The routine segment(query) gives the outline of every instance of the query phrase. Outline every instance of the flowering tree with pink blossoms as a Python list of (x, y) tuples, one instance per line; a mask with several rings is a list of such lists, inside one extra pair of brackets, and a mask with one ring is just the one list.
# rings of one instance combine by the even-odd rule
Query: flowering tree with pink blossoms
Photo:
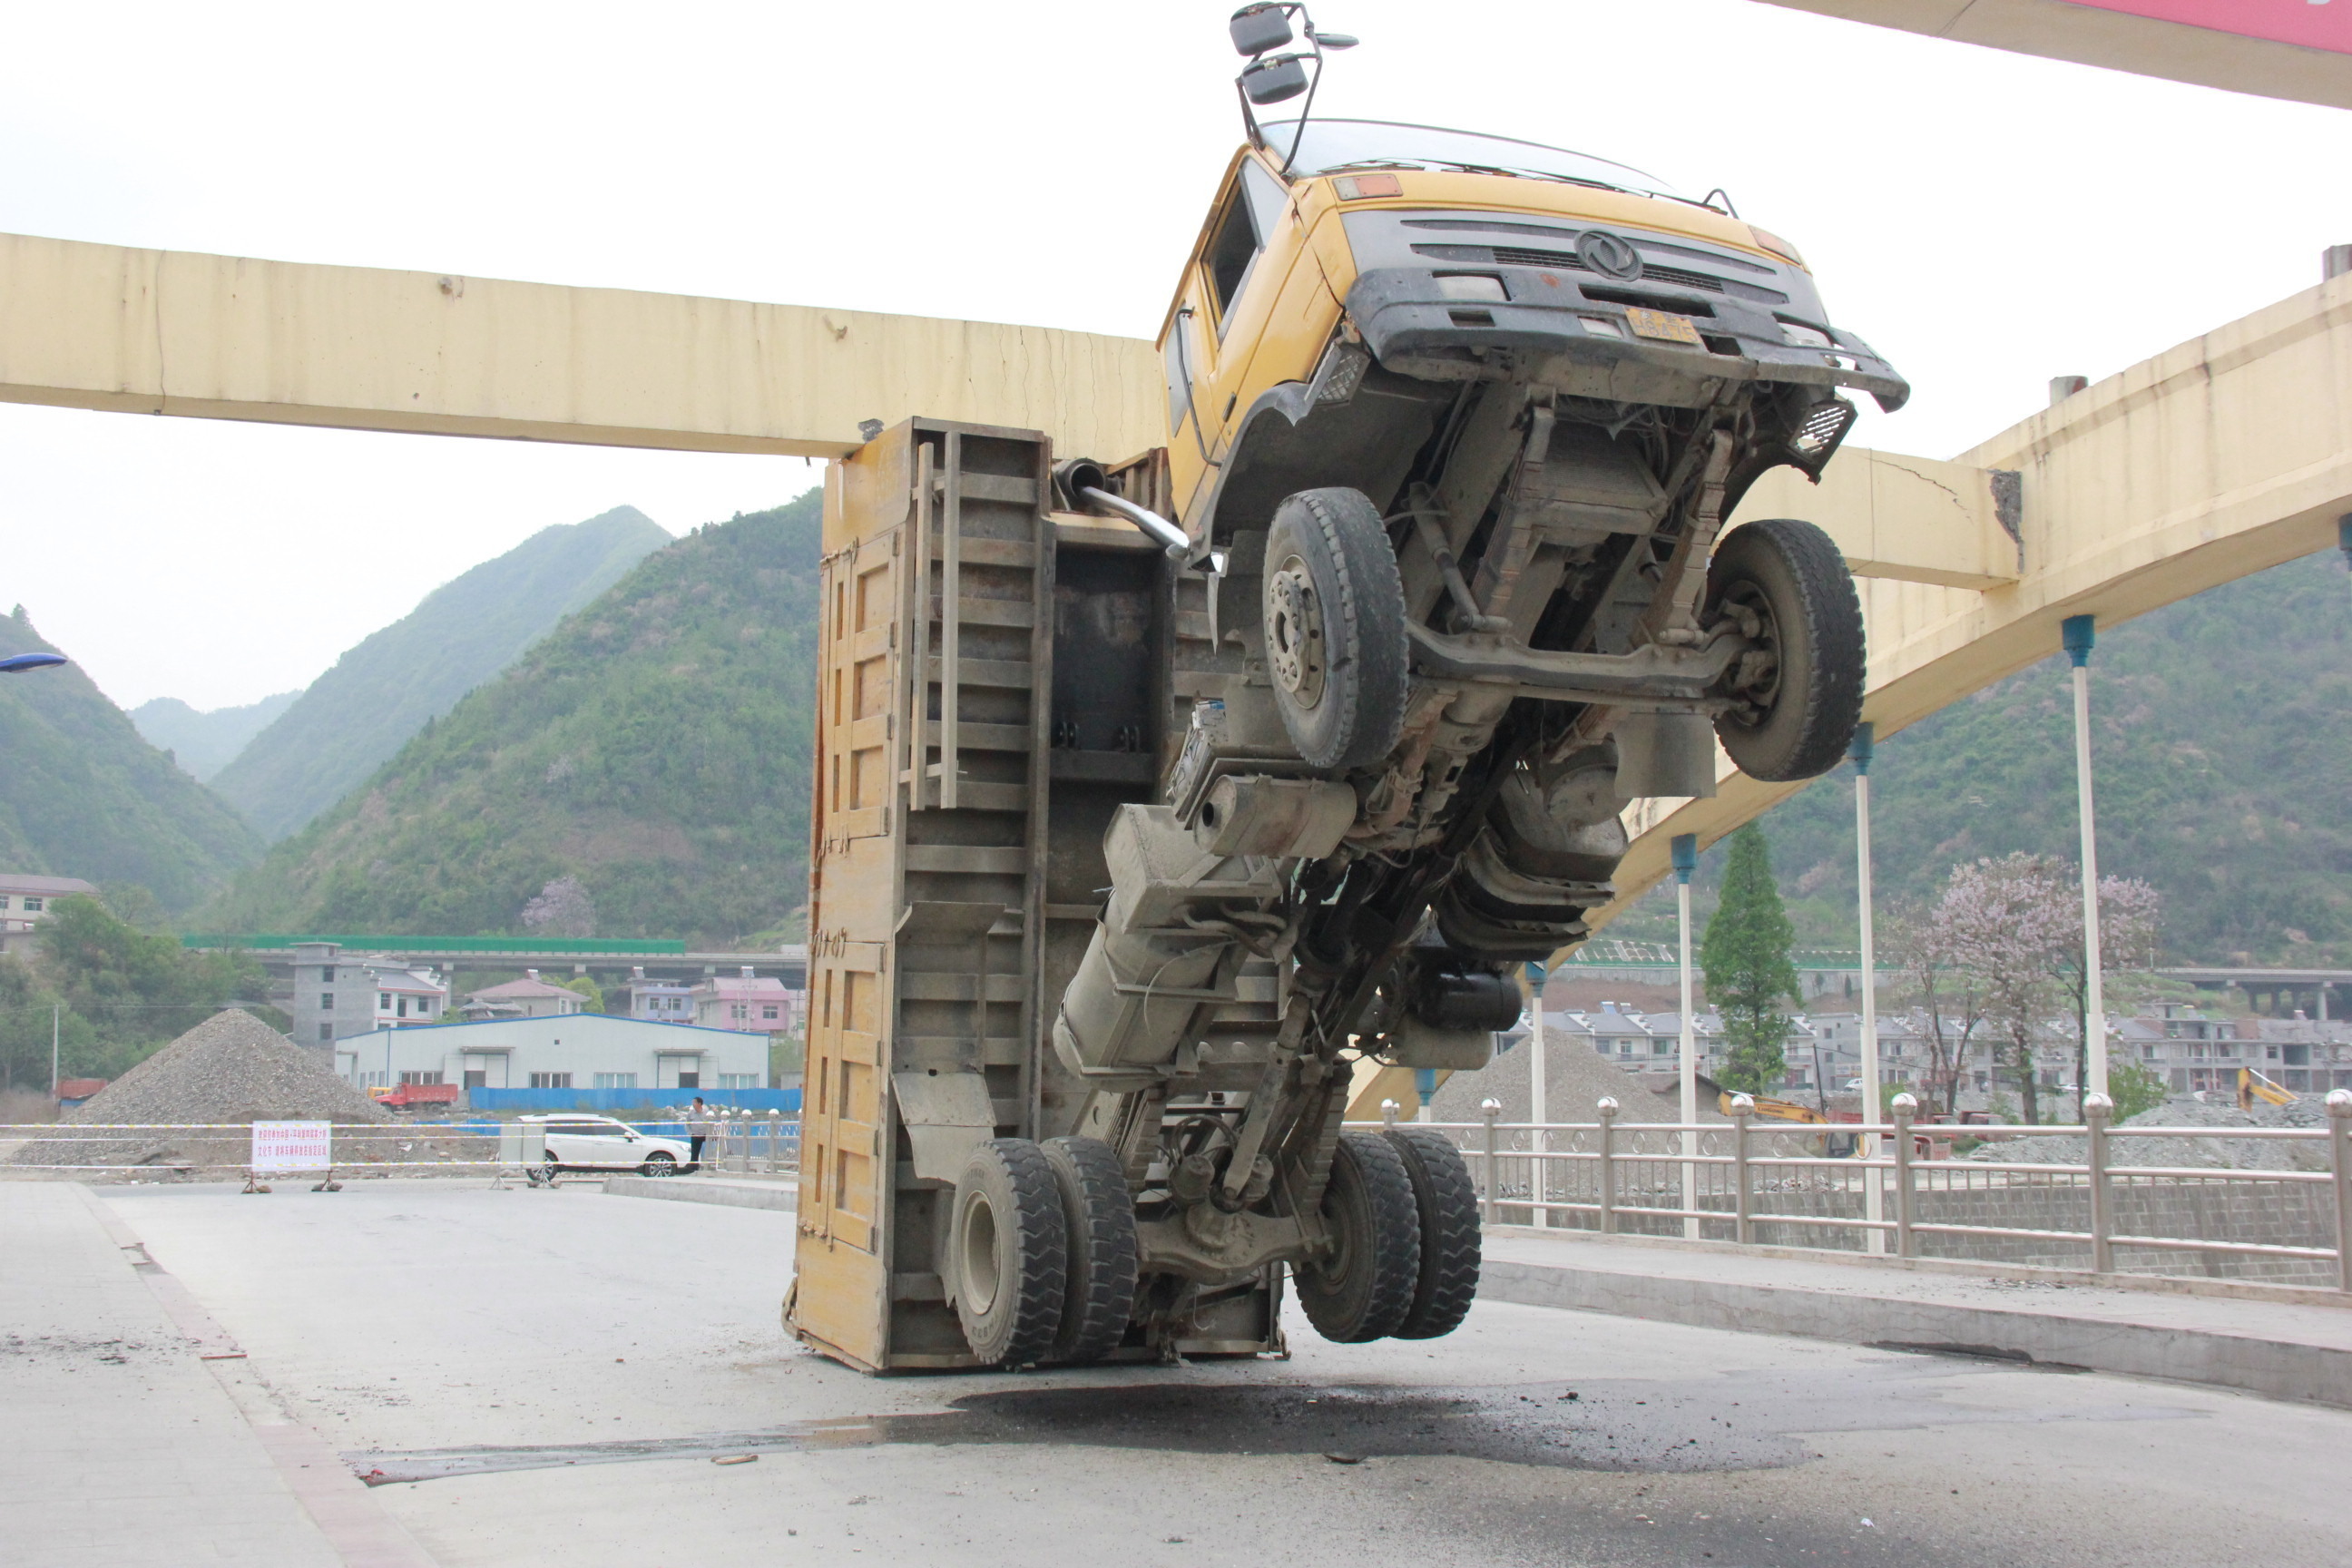
[(2080, 940), (2070, 911), (2068, 868), (2055, 858), (2018, 852), (1998, 859), (1987, 858), (1954, 869), (1934, 910), (1953, 960), (1974, 975), (1983, 988), (1985, 1016), (1998, 1032), (1992, 1044), (1996, 1074), (2004, 1058), (2019, 1083), (2023, 1118), (2029, 1124), (2040, 1121), (2033, 1045), (2036, 1027), (2058, 1000), (2057, 969), (2070, 943)]

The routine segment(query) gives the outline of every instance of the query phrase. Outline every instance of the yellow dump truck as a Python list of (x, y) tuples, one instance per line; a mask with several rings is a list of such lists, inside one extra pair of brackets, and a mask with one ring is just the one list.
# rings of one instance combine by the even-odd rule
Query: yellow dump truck
[(1305, 98), (1339, 39), (1284, 3), (1234, 16), (1247, 132), (1182, 270), (1163, 329), (1168, 444), (1108, 463), (1054, 451), (1042, 433), (915, 419), (882, 432), (829, 473), (812, 860), (811, 1020), (793, 1332), (851, 1364), (878, 1370), (1278, 1351), (1286, 1280), (1318, 1332), (1339, 1342), (1445, 1334), (1467, 1311), (1479, 1272), (1476, 1198), (1464, 1160), (1433, 1131), (1341, 1128), (1356, 1063), (1475, 1069), (1522, 1006), (1513, 967), (1575, 944), (1627, 844), (1619, 813), (1634, 797), (1712, 794), (1716, 740), (1752, 775), (1800, 779), (1834, 765), (1857, 721), (1864, 659), (1859, 604), (1838, 551), (1802, 521), (1724, 525), (1748, 484), (1777, 464), (1818, 475), (1852, 422), (1851, 388), (1898, 407), (1908, 389), (1863, 341), (1832, 324), (1796, 249), (1738, 217), (1720, 194), (1695, 201), (1628, 167), (1557, 148), (1408, 124), (1256, 116), (1255, 107)]

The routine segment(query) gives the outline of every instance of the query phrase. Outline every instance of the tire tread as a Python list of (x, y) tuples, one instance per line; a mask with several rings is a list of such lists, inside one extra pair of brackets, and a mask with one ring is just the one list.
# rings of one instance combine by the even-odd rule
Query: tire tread
[(1421, 1249), (1418, 1279), (1411, 1309), (1394, 1338), (1432, 1339), (1450, 1333), (1464, 1321), (1476, 1296), (1482, 1263), (1482, 1222), (1478, 1194), (1465, 1159), (1450, 1139), (1432, 1128), (1395, 1128), (1382, 1134), (1398, 1149), (1411, 1178), (1418, 1208)]
[(1055, 1176), (1067, 1226), (1065, 1300), (1050, 1358), (1058, 1362), (1095, 1362), (1118, 1346), (1125, 1336), (1132, 1312), (1138, 1279), (1139, 1246), (1134, 1211), (1124, 1169), (1115, 1151), (1097, 1139), (1070, 1136), (1047, 1140), (1041, 1148)]
[[(1003, 1288), (1014, 1293), (1001, 1350), (974, 1342), (971, 1348), (986, 1364), (1023, 1366), (1045, 1359), (1054, 1345), (1066, 1288), (1066, 1230), (1058, 1179), (1039, 1145), (1028, 1140), (1003, 1138), (990, 1141), (974, 1152), (975, 1164), (983, 1155), (997, 1163), (1013, 1198), (1013, 1213), (1000, 1218), (1017, 1225), (1010, 1278)], [(965, 1317), (963, 1324), (969, 1342), (974, 1325)]]
[(1396, 1333), (1412, 1310), (1420, 1277), (1419, 1212), (1412, 1179), (1400, 1152), (1380, 1133), (1348, 1131), (1339, 1134), (1331, 1181), (1342, 1180), (1341, 1162), (1347, 1162), (1349, 1180), (1361, 1185), (1370, 1225), (1362, 1261), (1370, 1272), (1361, 1292), (1360, 1309), (1350, 1313), (1350, 1301), (1317, 1287), (1309, 1278), (1299, 1279), (1299, 1303), (1318, 1331), (1333, 1342), (1367, 1342)]

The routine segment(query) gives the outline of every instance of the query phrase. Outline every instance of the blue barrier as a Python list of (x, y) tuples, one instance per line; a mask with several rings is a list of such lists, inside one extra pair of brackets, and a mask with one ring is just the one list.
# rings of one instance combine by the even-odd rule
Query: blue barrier
[(573, 1110), (612, 1114), (639, 1110), (684, 1109), (698, 1094), (709, 1105), (763, 1112), (772, 1110), (796, 1116), (802, 1105), (802, 1089), (472, 1089), (465, 1091), (467, 1107), (473, 1110), (542, 1112)]

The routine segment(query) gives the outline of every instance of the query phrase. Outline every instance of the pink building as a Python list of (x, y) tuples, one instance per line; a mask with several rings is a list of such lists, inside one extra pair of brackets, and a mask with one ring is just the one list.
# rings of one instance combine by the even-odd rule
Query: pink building
[(752, 967), (744, 966), (737, 977), (712, 977), (693, 987), (694, 1024), (703, 1027), (757, 1033), (788, 1032), (794, 1028), (791, 995), (781, 979), (757, 976)]

